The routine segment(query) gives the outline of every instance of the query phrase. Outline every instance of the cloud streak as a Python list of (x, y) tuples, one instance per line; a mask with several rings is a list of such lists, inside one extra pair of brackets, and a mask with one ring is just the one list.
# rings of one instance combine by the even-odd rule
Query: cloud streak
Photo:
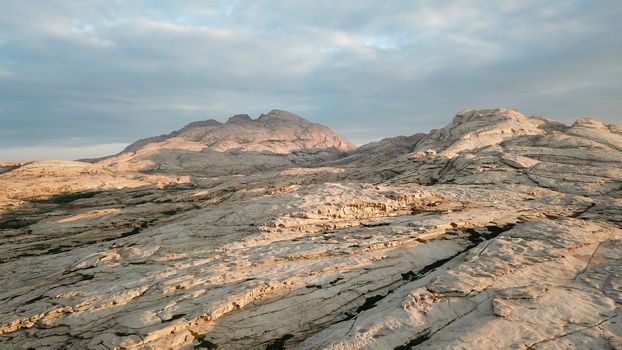
[[(622, 94), (622, 46), (620, 42), (622, 4), (615, 0), (579, 1), (387, 1), (380, 4), (373, 1), (207, 1), (159, 1), (157, 6), (144, 1), (8, 1), (0, 19), (0, 146), (15, 152), (13, 157), (4, 152), (2, 158), (24, 158), (19, 147), (62, 147), (68, 138), (79, 139), (86, 145), (122, 143), (176, 129), (188, 122), (214, 117), (221, 120), (239, 112), (256, 115), (274, 108), (286, 109), (327, 125), (359, 144), (383, 137), (426, 131), (446, 124), (454, 113), (466, 107), (511, 106), (530, 114), (545, 114), (569, 123), (580, 115), (592, 115), (610, 122), (621, 123), (619, 98)], [(64, 155), (56, 151), (55, 157), (78, 158), (68, 149)]]

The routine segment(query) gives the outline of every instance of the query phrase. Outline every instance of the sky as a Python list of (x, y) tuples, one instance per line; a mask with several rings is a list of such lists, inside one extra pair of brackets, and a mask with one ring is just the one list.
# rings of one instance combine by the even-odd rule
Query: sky
[(105, 0), (101, 1), (21, 0), (0, 0), (0, 161), (23, 159), (73, 159), (114, 154), (136, 139), (167, 133), (193, 121), (213, 118), (224, 122), (233, 114), (247, 113), (254, 117), (274, 109), (284, 109), (328, 126), (357, 145), (387, 137), (412, 134), (446, 126), (456, 113), (466, 108), (512, 107), (528, 115), (544, 115), (568, 124), (584, 115), (622, 126), (622, 0), (487, 0), (381, 1), (367, 0), (261, 1), (230, 1)]

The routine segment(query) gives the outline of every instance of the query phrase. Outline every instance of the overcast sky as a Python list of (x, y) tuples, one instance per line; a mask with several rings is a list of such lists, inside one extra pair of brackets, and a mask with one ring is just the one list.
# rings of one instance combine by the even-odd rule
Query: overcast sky
[(104, 0), (100, 1), (0, 0), (0, 160), (55, 158), (71, 159), (115, 153), (135, 139), (166, 133), (193, 121), (212, 118), (223, 121), (233, 114), (247, 113), (254, 117), (278, 107), (328, 126), (357, 144), (390, 136), (407, 135), (446, 125), (457, 112), (465, 108), (514, 107), (526, 114), (546, 115), (568, 124), (586, 114), (620, 126), (622, 117), (622, 0), (420, 1), (333, 1), (174, 1)]

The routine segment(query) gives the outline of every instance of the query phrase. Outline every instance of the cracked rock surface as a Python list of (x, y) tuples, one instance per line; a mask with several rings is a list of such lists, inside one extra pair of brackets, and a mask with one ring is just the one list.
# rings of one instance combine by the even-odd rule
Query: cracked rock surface
[[(274, 132), (283, 129), (292, 131), (307, 122), (280, 110), (263, 117), (257, 137), (243, 142), (229, 136), (233, 129), (251, 133), (256, 122), (241, 114), (230, 119), (227, 129), (212, 121), (194, 123), (171, 135), (138, 141), (123, 154), (94, 163), (53, 161), (7, 164), (0, 174), (0, 349), (23, 349), (622, 349), (622, 130), (587, 117), (568, 126), (540, 117), (527, 117), (511, 109), (461, 111), (447, 127), (424, 134), (383, 140), (352, 150), (346, 140), (323, 138), (330, 133), (306, 135)], [(253, 167), (261, 162), (269, 147), (291, 147), (327, 153), (319, 157), (296, 154), (296, 161), (280, 161), (260, 170), (241, 167), (200, 170), (207, 160), (169, 150), (182, 140), (209, 148), (191, 152), (210, 155), (209, 159), (253, 158)], [(157, 153), (161, 171), (137, 172), (146, 150)]]

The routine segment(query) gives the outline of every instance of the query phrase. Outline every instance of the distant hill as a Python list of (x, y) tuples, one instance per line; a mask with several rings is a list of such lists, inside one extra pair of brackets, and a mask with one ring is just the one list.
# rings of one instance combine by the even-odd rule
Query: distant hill
[(324, 161), (335, 159), (356, 148), (355, 146), (325, 126), (310, 122), (299, 116), (282, 110), (274, 110), (253, 120), (246, 114), (234, 115), (225, 124), (212, 120), (194, 122), (169, 134), (138, 140), (117, 155), (89, 161), (120, 170), (131, 170), (172, 172), (183, 171), (212, 175), (218, 175), (240, 173), (251, 173), (259, 170), (296, 165), (311, 165)]

